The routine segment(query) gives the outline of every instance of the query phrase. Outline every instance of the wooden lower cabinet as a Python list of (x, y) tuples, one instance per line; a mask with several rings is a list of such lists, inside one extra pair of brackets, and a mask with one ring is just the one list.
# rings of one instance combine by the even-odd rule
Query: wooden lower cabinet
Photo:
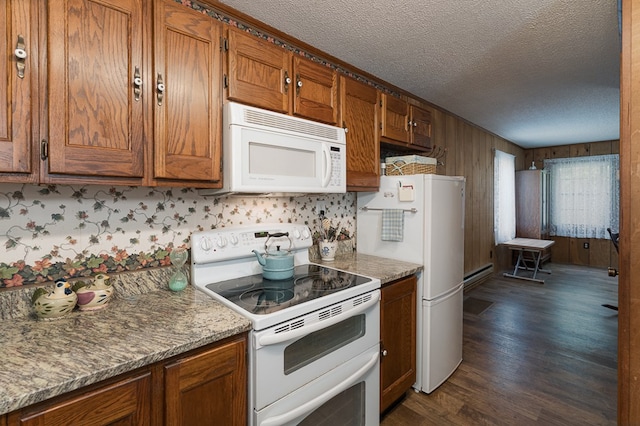
[(390, 283), (382, 287), (381, 292), (381, 351), (380, 374), (380, 412), (384, 411), (394, 402), (404, 395), (407, 390), (416, 382), (416, 291), (417, 279), (414, 275)]
[(246, 345), (243, 341), (236, 340), (189, 357), (183, 358), (165, 366), (165, 425), (207, 425), (212, 424), (244, 426), (247, 422)]
[(150, 425), (151, 413), (151, 371), (143, 371), (110, 384), (94, 388), (85, 392), (74, 392), (74, 396), (59, 398), (9, 415), (9, 425), (37, 426), (48, 425)]
[(142, 426), (147, 425), (208, 425), (212, 424), (243, 425), (247, 424), (247, 379), (246, 356), (247, 334), (245, 333), (140, 369), (51, 399), (10, 413), (6, 416), (0, 416), (0, 426), (29, 425), (38, 426), (85, 425), (89, 426), (120, 425)]

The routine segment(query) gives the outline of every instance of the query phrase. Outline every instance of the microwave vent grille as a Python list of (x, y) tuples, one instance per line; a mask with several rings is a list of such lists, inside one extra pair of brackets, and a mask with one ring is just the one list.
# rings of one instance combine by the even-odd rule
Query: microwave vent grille
[(276, 130), (282, 130), (308, 136), (314, 136), (319, 138), (332, 140), (338, 142), (339, 140), (338, 128), (331, 126), (319, 124), (279, 115), (273, 115), (259, 111), (251, 110), (245, 110), (245, 121), (249, 124), (253, 124), (267, 127)]

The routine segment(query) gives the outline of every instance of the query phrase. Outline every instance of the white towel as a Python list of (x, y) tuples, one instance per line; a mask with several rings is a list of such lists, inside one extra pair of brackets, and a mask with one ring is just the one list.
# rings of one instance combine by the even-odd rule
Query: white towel
[(382, 225), (381, 240), (386, 241), (403, 241), (404, 225), (404, 210), (400, 209), (383, 209), (382, 216)]

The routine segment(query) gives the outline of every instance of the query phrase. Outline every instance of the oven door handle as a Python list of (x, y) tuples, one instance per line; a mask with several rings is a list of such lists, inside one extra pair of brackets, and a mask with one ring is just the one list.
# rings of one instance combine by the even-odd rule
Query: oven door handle
[(261, 422), (259, 426), (274, 426), (288, 423), (307, 413), (310, 413), (340, 393), (348, 389), (359, 380), (367, 372), (377, 364), (379, 355), (377, 350), (366, 363), (360, 368), (343, 381), (333, 388), (292, 410), (280, 415), (268, 418)]
[(261, 346), (266, 346), (278, 344), (299, 338), (335, 324), (366, 311), (379, 302), (380, 295), (380, 291), (373, 292), (370, 300), (360, 305), (356, 308), (344, 314), (340, 314), (325, 320), (322, 320), (310, 325), (295, 329), (291, 331), (269, 335), (260, 336), (257, 343)]

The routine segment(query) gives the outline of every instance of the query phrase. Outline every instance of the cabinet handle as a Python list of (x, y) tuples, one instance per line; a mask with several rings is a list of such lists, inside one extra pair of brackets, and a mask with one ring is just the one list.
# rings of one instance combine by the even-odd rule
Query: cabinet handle
[(288, 71), (285, 71), (284, 80), (284, 92), (287, 93), (288, 91), (289, 84), (291, 84), (291, 80), (292, 81), (288, 74)]
[(18, 35), (16, 47), (14, 51), (14, 54), (16, 58), (16, 65), (18, 74), (17, 74), (19, 78), (24, 79), (24, 70), (25, 72), (27, 54), (24, 39), (22, 35)]
[(413, 123), (410, 119), (408, 122), (408, 125), (409, 129), (413, 127)]
[(300, 78), (300, 75), (298, 74), (296, 74), (296, 95), (299, 95), (300, 91), (300, 87), (301, 88), (303, 84)]
[(412, 124), (414, 128), (417, 127), (417, 122), (413, 121), (412, 120)]
[(42, 139), (41, 141), (40, 150), (40, 154), (41, 160), (45, 161), (48, 157), (48, 142), (46, 139)]
[(141, 92), (142, 80), (140, 73), (139, 67), (135, 67), (133, 83), (134, 85), (134, 97), (136, 101), (139, 101), (140, 99)]
[(343, 126), (345, 133), (348, 133), (348, 128), (346, 124), (347, 123), (343, 121)]
[(384, 348), (381, 352), (381, 356), (384, 357), (386, 357), (388, 355), (388, 351), (385, 349)]
[(158, 73), (157, 78), (157, 88), (156, 86), (157, 92), (157, 101), (159, 106), (161, 106), (163, 101), (163, 94), (164, 96), (165, 87), (161, 73)]

